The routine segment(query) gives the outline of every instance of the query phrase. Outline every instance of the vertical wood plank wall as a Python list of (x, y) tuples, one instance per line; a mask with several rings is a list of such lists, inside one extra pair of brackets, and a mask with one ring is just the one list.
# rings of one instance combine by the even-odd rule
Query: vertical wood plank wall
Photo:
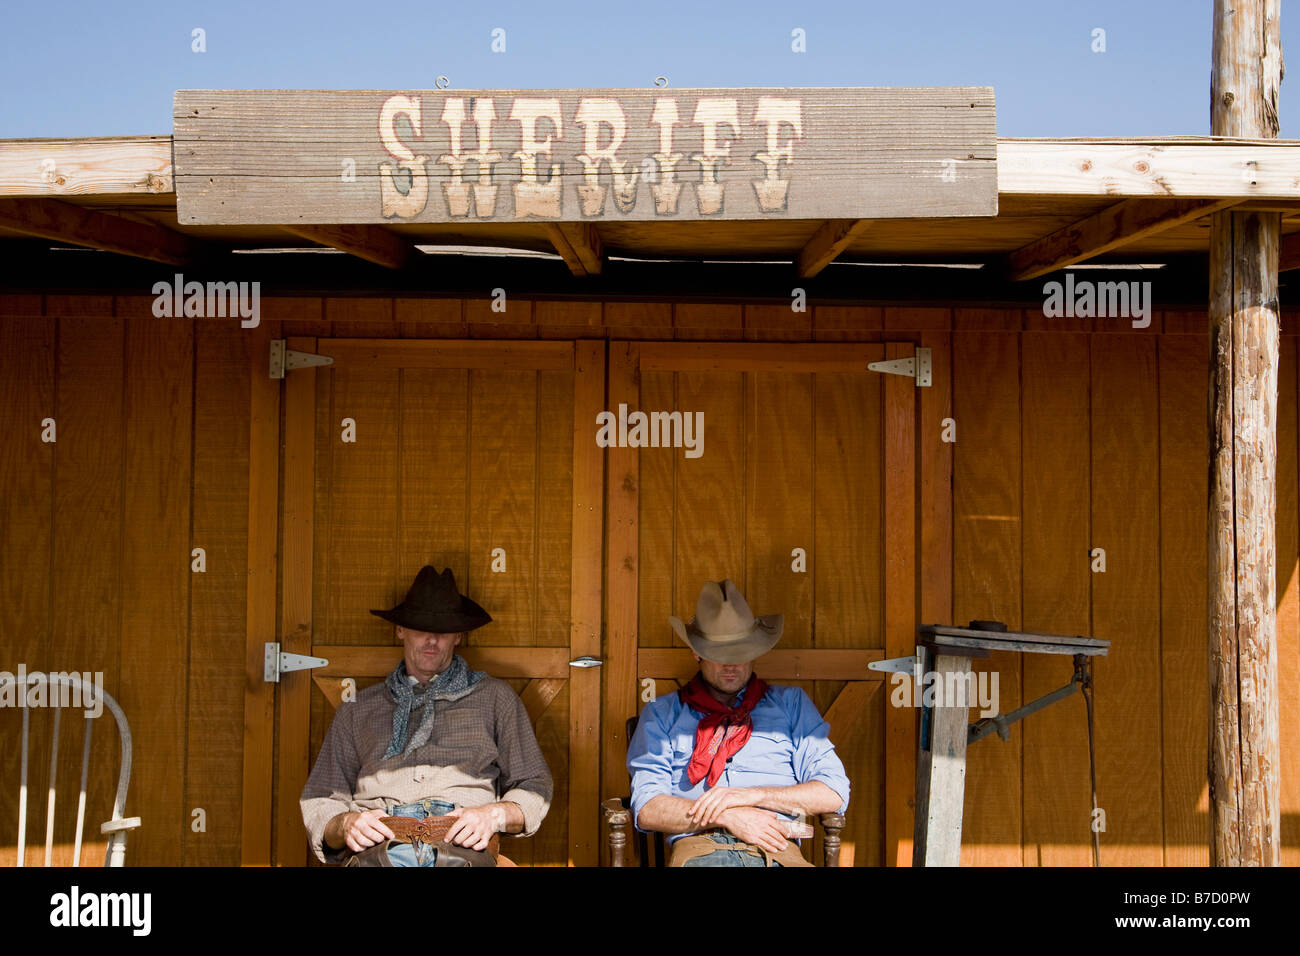
[[(272, 806), (241, 807), (245, 749), (274, 737), (245, 731), (250, 368), (259, 366), (250, 343), (277, 336), (710, 339), (726, 341), (913, 341), (935, 349), (936, 387), (921, 404), (918, 593), (922, 619), (998, 618), (1014, 626), (1109, 638), (1112, 654), (1097, 665), (1097, 752), (1103, 865), (1205, 865), (1207, 837), (1205, 655), (1205, 437), (1207, 344), (1204, 313), (1158, 313), (1147, 331), (1104, 320), (1050, 320), (1019, 310), (829, 307), (794, 314), (781, 307), (658, 303), (511, 302), (509, 314), (492, 313), (486, 300), (300, 298), (264, 300), (261, 336), (219, 322), (154, 319), (147, 296), (0, 296), (0, 629), (0, 668), (99, 670), (131, 719), (137, 747), (128, 810), (145, 821), (129, 841), (128, 864), (238, 864), (243, 813), (270, 814)], [(1007, 744), (992, 736), (970, 750), (963, 863), (996, 865), (1089, 864), (1087, 739), (1082, 701), (1074, 697), (1017, 725)], [(1284, 863), (1300, 866), (1300, 602), (1296, 329), (1286, 316), (1279, 393), (1278, 606)], [(1066, 683), (1069, 667), (1054, 657), (999, 655), (981, 665), (998, 671), (1004, 711)], [(15, 856), (19, 713), (0, 709), (0, 866)], [(44, 791), (49, 772), (48, 712), (33, 711), (27, 863), (43, 863)], [(84, 864), (103, 859), (96, 824), (106, 817), (113, 781), (92, 774)], [(58, 771), (62, 784), (75, 783), (82, 751), (80, 718), (63, 722)], [(71, 817), (56, 828), (54, 862), (71, 862)], [(939, 442), (941, 421), (955, 419), (956, 444)], [(57, 443), (39, 439), (45, 417), (57, 419)], [(206, 550), (206, 573), (189, 570), (194, 546)], [(1090, 570), (1096, 548), (1105, 549), (1105, 573)], [(682, 396), (663, 396), (669, 407), (695, 407)]]

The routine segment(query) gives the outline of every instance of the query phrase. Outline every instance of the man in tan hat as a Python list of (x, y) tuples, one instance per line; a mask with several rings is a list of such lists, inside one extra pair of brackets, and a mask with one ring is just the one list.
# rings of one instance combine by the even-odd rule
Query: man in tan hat
[(790, 837), (811, 836), (800, 817), (847, 810), (850, 783), (828, 737), (829, 728), (804, 690), (768, 685), (753, 673), (752, 662), (777, 644), (783, 630), (783, 615), (755, 617), (732, 581), (706, 582), (698, 598), (696, 615), (688, 625), (671, 616), (670, 626), (691, 648), (701, 670), (685, 687), (646, 706), (629, 746), (628, 767), (632, 777), (632, 808), (638, 829), (670, 834), (671, 866), (808, 866)]
[(522, 702), (508, 683), (470, 669), (455, 650), (467, 633), (493, 620), (481, 606), (457, 592), (453, 572), (424, 566), (399, 606), (370, 612), (393, 623), (404, 648), (403, 659), (384, 682), (365, 689), (337, 711), (299, 802), (313, 851), (320, 861), (363, 866), (453, 866), (496, 865), (499, 832), (534, 834), (548, 810), (553, 790), (552, 779)]

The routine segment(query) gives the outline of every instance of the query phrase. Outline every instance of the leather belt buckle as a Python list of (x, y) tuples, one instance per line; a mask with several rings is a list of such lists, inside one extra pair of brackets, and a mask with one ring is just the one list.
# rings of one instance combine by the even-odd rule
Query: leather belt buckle
[[(386, 816), (379, 819), (394, 833), (394, 842), (411, 843), (422, 843), (439, 846), (444, 850), (474, 852), (448, 843), (446, 837), (456, 818), (444, 816), (419, 818)], [(493, 834), (486, 852), (495, 858), (499, 853), (499, 834)]]

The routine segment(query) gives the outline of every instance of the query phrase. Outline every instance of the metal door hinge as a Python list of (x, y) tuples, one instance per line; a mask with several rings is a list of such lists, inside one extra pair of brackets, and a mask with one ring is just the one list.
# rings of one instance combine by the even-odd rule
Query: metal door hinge
[(931, 348), (917, 347), (913, 358), (903, 358), (871, 363), (867, 366), (869, 370), (890, 374), (902, 375), (915, 378), (917, 387), (931, 387), (932, 381)]
[(570, 667), (588, 668), (600, 666), (604, 663), (601, 659), (587, 655), (574, 659), (569, 662)]
[(327, 659), (285, 652), (281, 652), (279, 642), (267, 642), (265, 646), (264, 669), (264, 681), (269, 682), (279, 682), (281, 674), (297, 671), (326, 666), (330, 663)]
[(286, 349), (286, 340), (279, 339), (270, 341), (270, 379), (284, 379), (286, 371), (301, 368), (332, 365), (333, 361), (332, 357)]
[(913, 679), (919, 681), (923, 672), (923, 648), (918, 648), (913, 656), (894, 658), (868, 662), (868, 669), (875, 671), (889, 673), (902, 673), (911, 675)]

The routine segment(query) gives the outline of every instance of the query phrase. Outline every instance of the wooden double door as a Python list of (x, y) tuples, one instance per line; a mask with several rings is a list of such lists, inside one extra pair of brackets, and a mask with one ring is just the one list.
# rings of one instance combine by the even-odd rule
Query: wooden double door
[[(915, 626), (915, 387), (912, 379), (867, 370), (869, 363), (913, 354), (912, 344), (767, 345), (763, 344), (325, 339), (298, 338), (288, 348), (331, 356), (332, 366), (291, 371), (284, 385), (280, 630), (282, 650), (329, 659), (328, 667), (283, 674), (278, 692), (274, 860), (296, 866), (309, 859), (296, 800), (336, 707), (349, 695), (383, 678), (401, 657), (391, 625), (368, 612), (398, 603), (421, 565), (453, 568), (459, 587), (491, 612), (494, 623), (472, 633), (462, 652), (471, 665), (509, 681), (524, 701), (556, 783), (551, 810), (537, 836), (509, 842), (506, 853), (520, 865), (595, 865), (601, 858), (598, 801), (627, 792), (625, 721), (655, 695), (673, 690), (695, 673), (694, 661), (667, 627), (670, 613), (689, 620), (702, 582), (731, 577), (759, 613), (784, 612), (785, 636), (756, 669), (766, 679), (803, 686), (828, 718), (853, 788), (844, 862), (883, 863), (890, 831), (911, 833), (907, 806), (891, 806), (886, 774), (910, 774), (912, 714), (886, 706), (887, 689), (866, 663), (910, 642)], [(656, 441), (636, 429), (635, 413), (658, 413)], [(615, 420), (602, 434), (602, 411)]]

